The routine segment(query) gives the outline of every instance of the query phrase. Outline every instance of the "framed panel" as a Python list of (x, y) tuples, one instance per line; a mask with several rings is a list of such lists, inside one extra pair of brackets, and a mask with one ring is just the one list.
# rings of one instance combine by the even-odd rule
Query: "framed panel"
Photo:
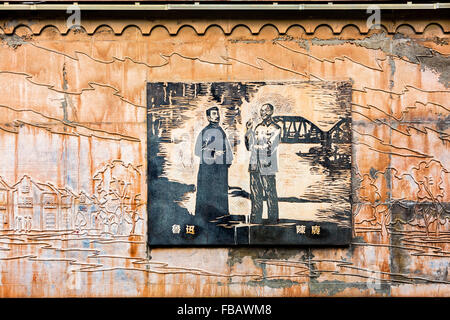
[(149, 244), (154, 246), (187, 245), (344, 245), (350, 243), (351, 233), (351, 81), (309, 81), (305, 82), (264, 82), (148, 83), (148, 128)]

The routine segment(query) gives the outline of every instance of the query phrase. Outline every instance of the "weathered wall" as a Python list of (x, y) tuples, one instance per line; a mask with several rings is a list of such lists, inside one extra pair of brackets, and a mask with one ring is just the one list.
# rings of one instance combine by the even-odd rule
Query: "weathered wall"
[[(415, 20), (405, 17), (383, 21), (381, 30), (367, 30), (364, 19), (342, 20), (317, 16), (300, 20), (288, 17), (247, 20), (240, 14), (228, 19), (148, 19), (129, 16), (116, 20), (82, 18), (82, 29), (68, 31), (63, 18), (5, 17), (1, 20), (0, 73), (0, 211), (4, 230), (0, 231), (0, 297), (81, 296), (313, 296), (450, 296), (449, 278), (450, 148), (449, 20), (442, 18)], [(147, 250), (146, 242), (146, 81), (318, 80), (353, 80), (354, 187), (353, 208), (354, 237), (350, 247), (332, 248), (166, 248)], [(59, 231), (50, 231), (52, 209), (55, 213)], [(53, 195), (56, 208), (44, 203), (45, 195)], [(32, 207), (19, 201), (28, 194)], [(65, 211), (71, 218), (67, 221), (62, 217)]]

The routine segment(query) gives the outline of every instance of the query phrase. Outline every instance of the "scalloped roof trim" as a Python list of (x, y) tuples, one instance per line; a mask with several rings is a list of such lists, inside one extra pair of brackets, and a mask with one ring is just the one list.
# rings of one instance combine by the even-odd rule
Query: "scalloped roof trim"
[[(177, 35), (183, 28), (190, 28), (199, 35), (203, 35), (210, 29), (215, 27), (220, 29), (226, 35), (232, 34), (238, 27), (245, 27), (252, 35), (257, 35), (264, 29), (270, 27), (274, 29), (280, 34), (284, 34), (288, 33), (290, 29), (296, 27), (301, 28), (304, 33), (312, 35), (316, 33), (320, 30), (328, 29), (327, 31), (335, 35), (341, 34), (344, 30), (354, 28), (361, 34), (368, 34), (371, 30), (367, 28), (366, 21), (354, 21), (345, 24), (337, 22), (324, 24), (320, 19), (316, 21), (312, 20), (297, 23), (272, 20), (269, 24), (266, 20), (261, 22), (253, 21), (250, 23), (242, 21), (202, 22), (203, 21), (179, 24), (174, 21), (169, 20), (165, 21), (125, 21), (109, 23), (105, 21), (87, 21), (80, 26), (78, 31), (92, 35), (105, 28), (110, 29), (115, 35), (121, 35), (127, 28), (136, 28), (143, 35), (150, 35), (156, 28), (163, 28), (171, 35)], [(450, 22), (431, 22), (427, 21), (410, 23), (406, 21), (400, 21), (396, 23), (381, 23), (381, 28), (386, 32), (392, 34), (396, 33), (401, 28), (403, 29), (408, 28), (411, 33), (421, 34), (433, 29), (445, 34), (450, 33)], [(43, 23), (30, 22), (4, 23), (0, 23), (0, 33), (7, 34), (13, 34), (20, 28), (28, 29), (29, 34), (40, 35), (45, 28), (53, 28), (57, 29), (59, 33), (64, 35), (75, 32), (69, 29), (66, 24), (58, 21), (50, 21)]]

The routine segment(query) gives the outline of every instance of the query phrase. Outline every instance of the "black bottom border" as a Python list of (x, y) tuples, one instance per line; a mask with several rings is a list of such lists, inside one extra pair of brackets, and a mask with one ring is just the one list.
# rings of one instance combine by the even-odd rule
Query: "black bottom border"
[[(266, 298), (228, 298), (223, 298), (56, 298), (26, 298), (12, 299), (6, 298), (0, 299), (0, 304), (11, 310), (20, 310), (21, 315), (37, 315), (44, 309), (46, 314), (53, 313), (59, 317), (65, 313), (72, 316), (103, 316), (111, 314), (115, 318), (123, 316), (127, 318), (174, 319), (281, 319), (311, 318), (320, 319), (329, 317), (333, 319), (342, 318), (354, 315), (362, 316), (372, 314), (376, 317), (384, 317), (387, 313), (391, 316), (400, 316), (417, 315), (417, 311), (442, 310), (444, 309), (432, 309), (449, 306), (450, 298), (421, 298), (413, 297), (409, 298), (371, 297), (363, 298), (359, 297), (335, 298), (331, 297), (323, 298), (296, 298), (288, 297)], [(205, 308), (209, 308), (208, 316)]]

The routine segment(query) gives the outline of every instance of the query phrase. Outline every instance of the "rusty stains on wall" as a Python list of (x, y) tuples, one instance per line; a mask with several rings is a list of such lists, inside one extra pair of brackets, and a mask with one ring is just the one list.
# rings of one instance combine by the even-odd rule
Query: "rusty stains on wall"
[[(448, 296), (450, 194), (449, 157), (450, 112), (449, 69), (449, 18), (392, 20), (380, 30), (367, 30), (364, 19), (347, 24), (336, 18), (323, 26), (320, 17), (300, 21), (284, 19), (232, 19), (175, 21), (171, 19), (152, 20), (123, 18), (108, 22), (87, 17), (79, 31), (67, 31), (63, 19), (18, 17), (1, 21), (0, 70), (0, 148), (2, 155), (0, 170), (0, 297), (135, 296)], [(146, 81), (343, 80), (353, 80), (352, 106), (353, 120), (353, 239), (350, 247), (324, 248), (310, 247), (288, 248), (170, 248), (148, 249), (146, 245)]]

